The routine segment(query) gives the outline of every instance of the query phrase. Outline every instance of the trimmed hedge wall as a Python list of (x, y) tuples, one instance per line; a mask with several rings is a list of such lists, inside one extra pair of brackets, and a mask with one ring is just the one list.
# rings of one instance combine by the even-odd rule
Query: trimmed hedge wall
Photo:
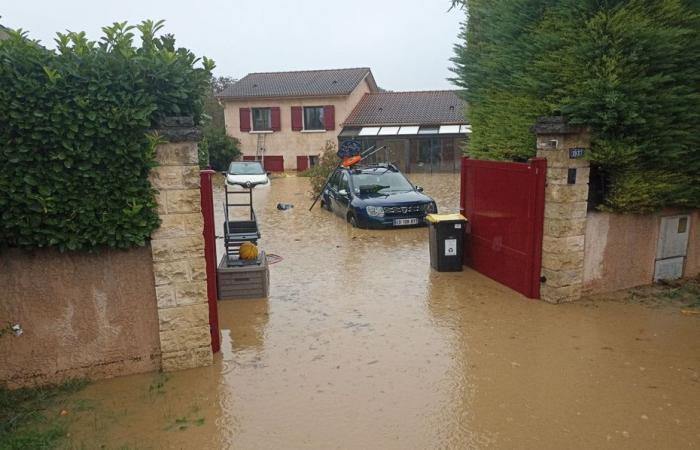
[(669, 206), (700, 207), (700, 25), (700, 3), (694, 0), (518, 0), (514, 1), (456, 0), (452, 4), (464, 7), (467, 16), (454, 59), (455, 82), (466, 89), (464, 95), (469, 105), (468, 117), (473, 127), (469, 151), (475, 158), (524, 160), (535, 154), (535, 139), (530, 129), (539, 115), (565, 115), (571, 124), (587, 124), (592, 130), (591, 163), (604, 173), (607, 183), (604, 208), (619, 211), (644, 212)]
[[(198, 119), (213, 64), (205, 59), (203, 68), (193, 67), (199, 61), (187, 49), (175, 49), (173, 36), (154, 37), (163, 24), (146, 21), (135, 28), (120, 22), (103, 29), (104, 37), (97, 43), (88, 41), (83, 33), (58, 34), (58, 51), (47, 50), (18, 32), (0, 43), (0, 231), (0, 248), (9, 246), (29, 248), (55, 246), (62, 250), (90, 249), (101, 246), (124, 248), (143, 245), (159, 223), (153, 189), (147, 178), (154, 161), (154, 149), (160, 138), (147, 134), (160, 118), (176, 115), (191, 115)], [(133, 45), (133, 29), (140, 30), (142, 41), (140, 48)]]

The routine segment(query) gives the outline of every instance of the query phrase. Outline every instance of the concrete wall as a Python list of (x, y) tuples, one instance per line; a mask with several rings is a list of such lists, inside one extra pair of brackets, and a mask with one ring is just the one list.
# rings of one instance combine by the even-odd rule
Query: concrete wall
[(10, 387), (56, 382), (77, 377), (102, 378), (160, 369), (160, 348), (153, 273), (150, 247), (143, 247), (126, 251), (103, 250), (98, 253), (63, 253), (44, 249), (30, 252), (13, 249), (0, 252), (0, 322), (20, 323), (23, 329), (22, 336), (6, 335), (0, 338), (0, 382)]
[[(266, 155), (284, 157), (285, 170), (295, 170), (297, 166), (296, 156), (319, 155), (320, 151), (327, 141), (337, 142), (337, 137), (341, 130), (344, 122), (365, 93), (371, 92), (369, 84), (364, 79), (349, 96), (331, 97), (281, 98), (246, 100), (229, 100), (224, 103), (225, 109), (225, 119), (227, 134), (239, 140), (243, 155), (254, 156), (257, 147), (259, 132), (240, 132), (239, 108), (280, 107), (281, 111), (281, 131), (265, 133), (265, 141)], [(321, 131), (291, 131), (291, 106), (324, 106), (333, 104), (335, 108), (335, 130)]]
[[(661, 216), (679, 214), (675, 211), (666, 211), (658, 214), (639, 215), (598, 212), (589, 212), (587, 216), (585, 235), (585, 249), (583, 283), (584, 294), (592, 294), (612, 291), (651, 283), (653, 279)], [(688, 252), (684, 272), (685, 278), (700, 275), (700, 211), (691, 212)]]

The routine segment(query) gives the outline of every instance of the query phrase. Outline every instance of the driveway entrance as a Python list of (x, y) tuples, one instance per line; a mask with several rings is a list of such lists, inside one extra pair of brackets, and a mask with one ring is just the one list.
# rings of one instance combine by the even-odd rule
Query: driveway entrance
[[(543, 302), (523, 301), (519, 294), (473, 270), (440, 273), (430, 269), (427, 228), (382, 231), (353, 229), (342, 219), (318, 207), (309, 212), (308, 179), (299, 177), (273, 178), (272, 187), (255, 192), (255, 208), (260, 221), (262, 249), (285, 258), (270, 267), (270, 295), (267, 299), (220, 301), (221, 349), (212, 366), (161, 375), (145, 374), (95, 382), (81, 392), (85, 413), (68, 407), (68, 418), (81, 417), (69, 430), (76, 448), (269, 449), (373, 449), (390, 450), (456, 449), (588, 449), (693, 448), (700, 438), (696, 418), (700, 416), (697, 394), (700, 365), (700, 327), (695, 317), (680, 315), (677, 309), (610, 302), (582, 302), (554, 307)], [(459, 175), (412, 174), (409, 179), (435, 198), (442, 212), (459, 210)], [(275, 207), (280, 202), (296, 205), (283, 212)], [(213, 205), (221, 205), (223, 198), (218, 190)], [(218, 206), (216, 226), (222, 223)]]

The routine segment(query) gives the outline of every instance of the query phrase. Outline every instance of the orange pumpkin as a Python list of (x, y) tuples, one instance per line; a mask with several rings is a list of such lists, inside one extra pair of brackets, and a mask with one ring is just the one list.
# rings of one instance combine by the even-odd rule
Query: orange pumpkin
[(245, 242), (240, 245), (239, 253), (240, 259), (245, 260), (253, 260), (257, 259), (258, 255), (258, 249), (256, 245), (250, 242)]

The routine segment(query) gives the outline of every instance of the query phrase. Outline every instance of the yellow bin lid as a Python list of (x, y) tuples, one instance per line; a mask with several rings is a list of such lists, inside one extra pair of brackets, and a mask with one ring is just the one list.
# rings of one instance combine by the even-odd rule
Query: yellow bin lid
[(432, 223), (438, 223), (444, 221), (461, 221), (465, 222), (469, 220), (461, 214), (457, 213), (451, 214), (430, 214), (426, 215), (426, 220)]

